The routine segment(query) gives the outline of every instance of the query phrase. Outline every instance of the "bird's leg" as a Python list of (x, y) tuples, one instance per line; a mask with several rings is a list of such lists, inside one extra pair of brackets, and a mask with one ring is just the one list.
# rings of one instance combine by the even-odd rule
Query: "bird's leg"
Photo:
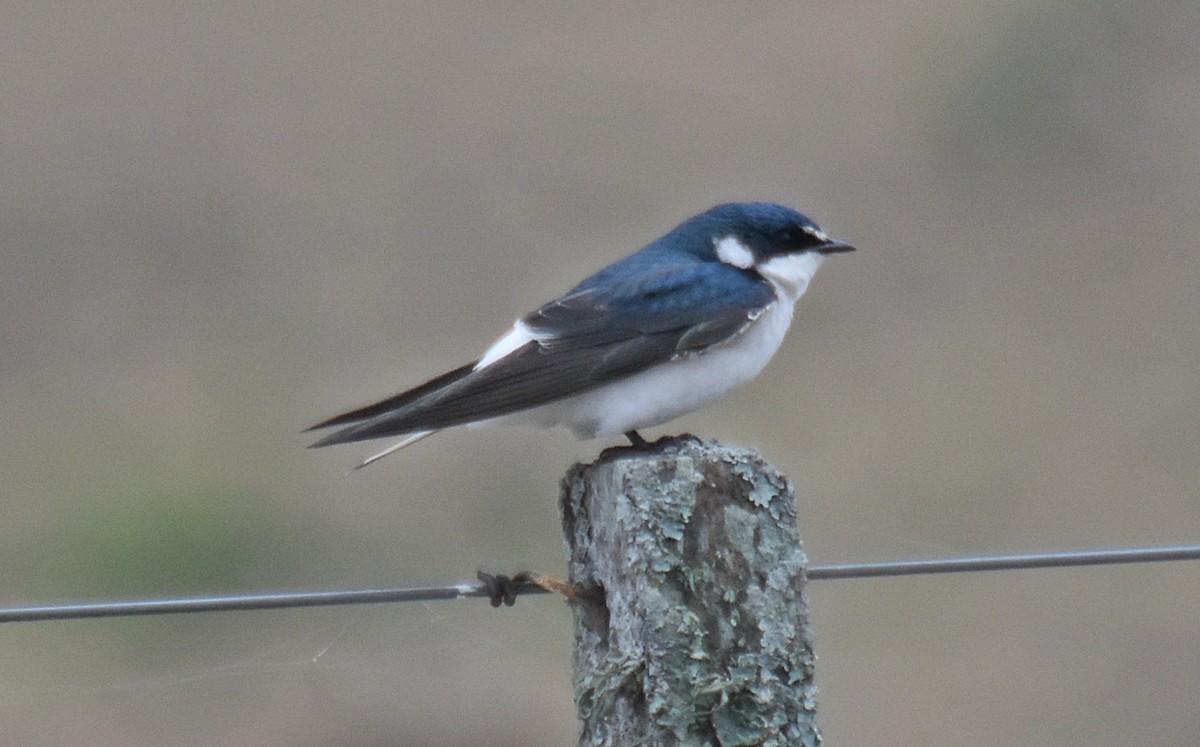
[(528, 571), (518, 573), (510, 577), (503, 574), (493, 574), (478, 570), (477, 577), (484, 585), (492, 607), (498, 607), (502, 604), (509, 607), (514, 604), (520, 585), (531, 583), (553, 593), (557, 593), (572, 601), (603, 601), (603, 591), (596, 589), (585, 589), (549, 575)]
[(631, 430), (624, 433), (624, 435), (630, 442), (632, 447), (640, 449), (646, 447), (649, 443), (635, 430)]

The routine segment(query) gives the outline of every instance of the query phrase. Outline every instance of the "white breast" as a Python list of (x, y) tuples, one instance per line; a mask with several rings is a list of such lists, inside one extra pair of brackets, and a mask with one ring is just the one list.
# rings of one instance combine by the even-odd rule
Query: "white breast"
[(760, 372), (780, 346), (792, 318), (792, 304), (784, 302), (773, 304), (737, 338), (701, 353), (687, 355), (594, 390), (528, 411), (517, 416), (522, 421), (545, 427), (563, 425), (579, 438), (607, 437), (659, 424), (699, 408), (749, 381)]
[[(790, 325), (794, 304), (804, 292), (823, 259), (822, 255), (811, 252), (800, 255), (776, 257), (758, 266), (758, 271), (773, 285), (778, 299), (738, 336), (720, 345), (661, 364), (629, 377), (588, 392), (495, 420), (546, 427), (562, 425), (579, 438), (609, 437), (660, 424), (697, 409), (750, 381), (763, 369), (779, 348)], [(519, 324), (487, 352), (476, 368), (488, 365), (534, 338), (530, 330)]]

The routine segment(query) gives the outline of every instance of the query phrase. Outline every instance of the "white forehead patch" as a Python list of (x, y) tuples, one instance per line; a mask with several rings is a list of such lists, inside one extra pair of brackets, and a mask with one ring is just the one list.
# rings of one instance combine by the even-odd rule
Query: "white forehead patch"
[(718, 258), (725, 263), (741, 269), (748, 269), (756, 263), (752, 250), (747, 246), (736, 236), (730, 235), (713, 241)]
[(802, 229), (807, 233), (822, 242), (829, 242), (829, 235), (824, 231), (818, 227), (814, 226), (803, 226)]

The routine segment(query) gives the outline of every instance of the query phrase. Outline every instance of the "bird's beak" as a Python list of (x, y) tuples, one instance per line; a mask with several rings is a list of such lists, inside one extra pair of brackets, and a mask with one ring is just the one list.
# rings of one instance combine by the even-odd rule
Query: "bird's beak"
[(855, 251), (855, 247), (842, 241), (835, 239), (831, 239), (826, 243), (816, 247), (816, 251), (823, 255)]

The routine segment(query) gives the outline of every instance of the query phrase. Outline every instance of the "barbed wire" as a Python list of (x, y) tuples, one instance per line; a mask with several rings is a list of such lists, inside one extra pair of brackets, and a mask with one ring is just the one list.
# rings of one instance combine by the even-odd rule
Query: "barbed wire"
[[(309, 591), (88, 602), (5, 608), (0, 608), (0, 623), (228, 611), (429, 601), (493, 597), (494, 591), (486, 583), (471, 581), (445, 585), (394, 588)], [(913, 575), (1192, 560), (1200, 560), (1200, 545), (1169, 546), (1067, 551), (1040, 553), (816, 565), (810, 566), (806, 574), (809, 580), (848, 579)], [(532, 583), (520, 583), (513, 587), (518, 595), (545, 594), (546, 590)]]

